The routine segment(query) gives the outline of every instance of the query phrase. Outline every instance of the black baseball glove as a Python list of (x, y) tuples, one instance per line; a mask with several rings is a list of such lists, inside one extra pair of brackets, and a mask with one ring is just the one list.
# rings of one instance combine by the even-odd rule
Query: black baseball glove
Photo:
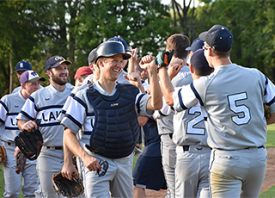
[(80, 195), (84, 192), (84, 187), (81, 179), (74, 173), (72, 175), (73, 180), (72, 181), (62, 176), (62, 175), (61, 171), (52, 176), (52, 180), (53, 186), (57, 194), (58, 195), (62, 194), (63, 196), (72, 197), (76, 197)]
[(17, 155), (15, 171), (18, 175), (21, 171), (22, 173), (25, 167), (26, 161), (26, 160), (25, 156), (21, 153), (23, 152), (19, 152)]
[(43, 145), (43, 138), (41, 133), (39, 129), (40, 123), (41, 123), (41, 119), (35, 121), (37, 125), (38, 129), (36, 130), (34, 129), (30, 132), (29, 132), (25, 130), (19, 133), (18, 136), (15, 137), (15, 142), (18, 147), (24, 155), (24, 156), (30, 160), (36, 160), (40, 153), (42, 145)]

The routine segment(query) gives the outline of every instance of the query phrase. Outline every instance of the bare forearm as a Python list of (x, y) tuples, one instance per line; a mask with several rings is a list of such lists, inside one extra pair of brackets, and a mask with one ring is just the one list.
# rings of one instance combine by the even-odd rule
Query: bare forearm
[(28, 121), (24, 120), (20, 119), (21, 120), (18, 120), (17, 124), (19, 129), (22, 131), (24, 130), (23, 127), (23, 125)]
[(128, 74), (129, 74), (133, 72), (135, 72), (135, 61), (131, 59), (130, 59), (128, 63), (128, 70), (127, 68)]
[(63, 139), (63, 144), (64, 158), (64, 163), (73, 163), (72, 159), (73, 155), (73, 154), (70, 149), (69, 149), (65, 143), (64, 138)]
[(75, 155), (82, 159), (87, 155), (89, 154), (81, 147), (81, 146), (79, 142), (76, 137), (76, 136), (70, 129), (66, 129), (64, 132), (64, 143), (66, 146), (68, 150), (69, 148), (70, 152), (71, 152)]
[(138, 82), (136, 86), (139, 88), (140, 92), (145, 93), (145, 92), (144, 88), (141, 82), (139, 82), (139, 84)]
[(149, 73), (150, 82), (151, 94), (151, 99), (150, 101), (153, 108), (152, 110), (157, 110), (161, 108), (162, 106), (162, 94), (160, 86), (157, 75), (157, 71), (156, 68), (150, 68)]
[(161, 89), (163, 95), (166, 102), (169, 106), (173, 106), (174, 105), (173, 96), (174, 88), (172, 84), (168, 75), (168, 73), (166, 69), (164, 68), (160, 68), (159, 70), (159, 74)]

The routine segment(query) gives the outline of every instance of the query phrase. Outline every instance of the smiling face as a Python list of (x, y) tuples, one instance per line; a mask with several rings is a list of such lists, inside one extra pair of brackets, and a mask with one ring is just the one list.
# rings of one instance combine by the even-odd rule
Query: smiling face
[(62, 63), (62, 64), (55, 68), (51, 68), (49, 74), (49, 75), (53, 82), (54, 82), (59, 85), (65, 85), (68, 81), (68, 74), (69, 74), (67, 66), (65, 63)]
[(100, 67), (100, 78), (112, 81), (116, 81), (120, 74), (123, 68), (123, 58), (122, 54), (117, 54), (117, 55), (106, 58), (100, 58), (98, 61), (98, 63)]

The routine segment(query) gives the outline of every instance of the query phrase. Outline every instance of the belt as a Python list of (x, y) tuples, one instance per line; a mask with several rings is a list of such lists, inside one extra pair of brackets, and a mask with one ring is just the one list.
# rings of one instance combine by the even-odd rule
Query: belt
[[(247, 150), (255, 148), (259, 149), (264, 148), (266, 147), (263, 145), (262, 146), (256, 147), (247, 147), (243, 149), (238, 149), (241, 150)], [(237, 150), (227, 150), (219, 148), (215, 148), (216, 150), (227, 151), (239, 151)]]
[(189, 147), (191, 146), (182, 146), (184, 152), (185, 151), (189, 151)]
[[(187, 151), (189, 151), (190, 146), (189, 145), (187, 146), (182, 146), (184, 152)], [(202, 148), (197, 148), (198, 151), (204, 149)], [(208, 148), (211, 150), (212, 150), (212, 148)], [(206, 149), (206, 147), (203, 148)]]
[(55, 150), (63, 150), (63, 147), (61, 146), (57, 147), (51, 146), (42, 146), (46, 149)]
[[(263, 145), (256, 148), (258, 148), (258, 149), (265, 148), (265, 146)], [(250, 148), (254, 148), (256, 147), (247, 147), (243, 150), (249, 150)]]

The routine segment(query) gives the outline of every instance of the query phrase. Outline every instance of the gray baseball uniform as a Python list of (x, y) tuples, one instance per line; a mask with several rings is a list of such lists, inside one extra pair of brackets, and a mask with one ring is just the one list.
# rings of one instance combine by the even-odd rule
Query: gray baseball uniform
[[(175, 115), (173, 117), (173, 125), (174, 129), (173, 138), (173, 142), (177, 145), (176, 149), (175, 178), (175, 197), (210, 197), (208, 172), (210, 156), (210, 149), (207, 143), (207, 135), (204, 123), (204, 119), (199, 104), (186, 110), (175, 112)], [(186, 73), (180, 76), (182, 78), (177, 82), (178, 86), (190, 84), (193, 80), (192, 81), (191, 73)], [(164, 115), (171, 115), (172, 110), (165, 102), (163, 108), (159, 111)], [(174, 98), (174, 105), (179, 104), (179, 98), (177, 94)]]
[[(14, 150), (16, 147), (14, 139), (20, 131), (17, 125), (16, 115), (18, 115), (26, 100), (21, 94), (21, 91), (13, 94), (7, 95), (2, 98), (0, 102), (0, 125), (4, 126), (4, 131), (3, 129), (1, 139), (3, 142), (6, 150), (7, 156), (7, 161), (3, 166), (5, 187), (4, 185), (4, 197), (17, 197), (21, 194), (20, 188), (22, 184), (21, 179), (21, 174), (16, 174), (15, 169), (16, 161), (14, 155)], [(36, 165), (36, 161), (33, 161), (26, 159), (26, 163), (24, 171), (22, 173), (23, 179), (24, 177), (24, 182), (22, 187), (22, 191), (25, 197), (34, 197), (36, 191), (38, 187), (39, 181), (37, 177)]]
[[(72, 91), (65, 104), (62, 110), (62, 113), (59, 115), (58, 120), (61, 121), (64, 117), (66, 113), (66, 111), (69, 107), (68, 105), (70, 104), (74, 97), (77, 92), (83, 89), (87, 89), (89, 85), (91, 85), (93, 81), (93, 74), (90, 74), (92, 75), (87, 76), (80, 87), (75, 87)], [(85, 179), (85, 166), (80, 158), (77, 157), (77, 163), (78, 171), (83, 182), (84, 187), (84, 189), (86, 184)], [(83, 136), (83, 132), (82, 130), (78, 130), (80, 131), (76, 134), (82, 148), (85, 148), (84, 145), (89, 143), (89, 136), (85, 135), (86, 136)], [(124, 83), (128, 84), (129, 82), (122, 76), (128, 74), (126, 72), (122, 70), (121, 74), (118, 76), (121, 77), (117, 79), (117, 83), (118, 82), (123, 84)], [(122, 77), (124, 78), (122, 80), (121, 76)]]
[(37, 191), (37, 196), (46, 197), (62, 197), (61, 195), (57, 196), (52, 185), (52, 175), (62, 170), (63, 162), (63, 134), (64, 130), (57, 118), (60, 113), (65, 102), (71, 92), (73, 88), (68, 88), (66, 85), (66, 89), (61, 93), (56, 90), (51, 84), (42, 90), (39, 90), (33, 93), (28, 99), (16, 119), (29, 120), (42, 119), (40, 129), (44, 139), (44, 143), (40, 154), (37, 160), (37, 169), (39, 177), (40, 183), (40, 190)]
[[(105, 160), (109, 163), (109, 167), (107, 173), (102, 177), (98, 177), (95, 172), (90, 172), (85, 166), (85, 173), (86, 185), (85, 195), (88, 197), (110, 197), (110, 191), (112, 196), (117, 197), (132, 197), (133, 195), (132, 163), (132, 154), (126, 157), (114, 159), (108, 158), (102, 156), (91, 152), (85, 147), (85, 149), (88, 153), (96, 158), (101, 161)], [(80, 129), (84, 132), (82, 139), (86, 146), (90, 144), (89, 140), (95, 124), (95, 118), (93, 106), (90, 103), (86, 93), (88, 88), (76, 92), (75, 96), (66, 102), (64, 106), (64, 111), (66, 113), (61, 122), (61, 123), (69, 128), (76, 134), (77, 134)], [(153, 113), (152, 111), (146, 111), (146, 105), (148, 100), (150, 96), (140, 93), (136, 97), (136, 106), (139, 110), (141, 114), (145, 114), (149, 115)], [(116, 86), (113, 91), (112, 94), (108, 94), (97, 82), (92, 86), (103, 95), (109, 96), (113, 96), (117, 91)], [(85, 138), (86, 135), (89, 138)]]
[[(163, 115), (160, 110), (159, 111), (155, 111), (154, 115), (157, 120), (157, 124), (159, 133), (160, 136), (161, 134), (161, 148), (162, 158), (163, 168), (166, 180), (167, 186), (168, 195), (172, 198), (175, 197), (175, 176), (176, 154), (176, 144), (172, 141), (173, 131), (173, 117), (174, 113), (172, 111), (170, 115)], [(173, 78), (172, 83), (174, 87), (178, 87), (184, 85), (189, 84), (192, 79), (190, 72), (190, 70), (188, 66), (184, 66), (178, 74)]]
[[(213, 148), (211, 156), (210, 169), (211, 192), (213, 197), (258, 197), (265, 174), (267, 154), (264, 145), (266, 141), (266, 122), (264, 116), (263, 102), (267, 104), (271, 107), (271, 113), (275, 112), (275, 88), (271, 81), (256, 69), (249, 69), (233, 64), (217, 67), (214, 73), (207, 77), (202, 77), (191, 84), (178, 89), (174, 93), (174, 98), (179, 97), (179, 103), (174, 104), (174, 109), (178, 111), (195, 106), (198, 101), (205, 111), (206, 126), (208, 133), (207, 143)], [(224, 183), (228, 184), (225, 189)]]

